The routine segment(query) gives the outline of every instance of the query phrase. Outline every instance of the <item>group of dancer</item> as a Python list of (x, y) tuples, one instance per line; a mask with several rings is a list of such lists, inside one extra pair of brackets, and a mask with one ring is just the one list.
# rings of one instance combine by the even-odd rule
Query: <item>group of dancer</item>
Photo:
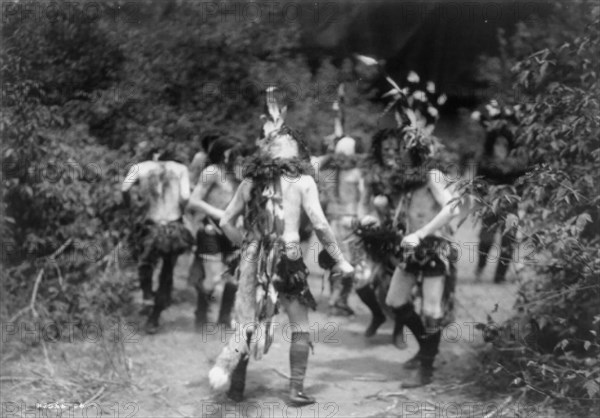
[[(150, 310), (146, 327), (148, 333), (158, 332), (160, 314), (170, 303), (176, 257), (195, 245), (195, 259), (189, 274), (198, 293), (196, 323), (199, 327), (214, 320), (235, 330), (208, 375), (212, 388), (225, 391), (232, 400), (242, 400), (249, 357), (259, 358), (268, 351), (273, 338), (272, 318), (282, 308), (294, 326), (290, 347), (290, 405), (301, 406), (316, 402), (303, 388), (311, 345), (308, 312), (318, 307), (307, 281), (309, 273), (303, 258), (301, 243), (307, 219), (323, 249), (319, 255), (319, 265), (330, 273), (329, 315), (353, 315), (347, 300), (353, 289), (373, 315), (364, 336), (374, 336), (388, 316), (394, 319), (393, 343), (402, 348), (404, 326), (411, 330), (419, 345), (419, 352), (403, 366), (414, 371), (401, 385), (405, 388), (430, 384), (444, 326), (452, 321), (456, 271), (450, 222), (467, 214), (469, 208), (457, 198), (440, 170), (443, 162), (438, 159), (439, 141), (432, 135), (444, 97), (436, 93), (434, 83), (421, 84), (416, 74), (410, 73), (405, 88), (388, 93), (397, 127), (378, 130), (372, 138), (369, 152), (363, 155), (359, 141), (345, 133), (342, 101), (335, 102), (335, 127), (327, 154), (312, 158), (300, 134), (285, 124), (286, 109), (275, 98), (274, 89), (267, 90), (267, 111), (260, 136), (252, 147), (221, 134), (207, 135), (189, 170), (166, 154), (152, 151), (152, 158), (132, 169), (121, 189), (127, 203), (131, 186), (138, 181), (150, 203), (140, 237), (139, 278), (144, 300)], [(487, 136), (500, 144), (485, 145), (490, 159), (508, 159), (512, 140), (510, 128)], [(316, 161), (322, 169), (333, 170), (336, 181), (325, 193), (313, 176)], [(487, 220), (481, 246), (484, 260), (499, 220)], [(162, 259), (158, 290), (152, 291), (152, 269), (158, 258)], [(515, 178), (515, 174), (502, 168), (487, 174), (508, 182)], [(503, 240), (503, 253), (512, 255), (514, 233)], [(483, 117), (478, 118), (484, 124), (504, 113), (491, 112)], [(501, 262), (494, 280), (502, 281), (507, 270)], [(479, 272), (486, 263), (479, 262)]]

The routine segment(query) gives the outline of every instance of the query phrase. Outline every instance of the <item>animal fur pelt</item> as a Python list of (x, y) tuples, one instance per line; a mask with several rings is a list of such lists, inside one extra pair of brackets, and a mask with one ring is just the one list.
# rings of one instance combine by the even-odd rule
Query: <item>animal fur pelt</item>
[(247, 274), (240, 277), (235, 300), (233, 319), (234, 332), (224, 348), (218, 356), (215, 364), (209, 373), (209, 381), (212, 388), (217, 391), (223, 391), (228, 389), (231, 383), (231, 375), (241, 359), (250, 355), (259, 360), (267, 351), (272, 341), (274, 326), (270, 319), (277, 313), (277, 294), (271, 281), (259, 276), (258, 266), (262, 265), (261, 261), (267, 261), (270, 265), (273, 260), (274, 255), (280, 253), (279, 248), (273, 247), (267, 256), (263, 253), (253, 254), (246, 253), (246, 257), (241, 262), (247, 270)]
[(388, 261), (390, 256), (394, 256), (400, 258), (402, 250), (400, 244), (402, 239), (403, 227), (399, 230), (393, 227), (392, 222), (386, 223), (377, 227), (372, 227), (358, 226), (354, 232), (359, 238), (359, 242), (362, 246), (365, 252), (375, 261), (384, 263)]
[[(250, 327), (256, 322), (257, 302), (257, 278), (256, 274), (248, 274), (241, 277), (238, 283), (238, 289), (236, 293), (233, 315), (233, 322), (234, 332), (217, 358), (215, 364), (209, 372), (209, 381), (212, 388), (217, 391), (224, 391), (228, 389), (231, 383), (231, 376), (239, 361), (245, 356), (250, 356), (250, 348), (248, 340), (254, 330)], [(258, 264), (242, 260), (241, 263), (248, 267)], [(262, 332), (265, 330), (261, 330), (257, 332)]]
[(215, 366), (209, 371), (209, 379), (211, 387), (216, 390), (225, 390), (229, 387), (233, 371), (242, 357), (252, 355), (259, 359), (267, 350), (270, 343), (269, 332), (273, 332), (270, 320), (276, 312), (277, 294), (265, 272), (269, 272), (271, 278), (274, 273), (273, 269), (281, 253), (278, 241), (273, 235), (281, 221), (273, 223), (267, 212), (267, 207), (273, 207), (267, 202), (274, 197), (263, 193), (266, 187), (283, 176), (297, 176), (306, 173), (310, 166), (301, 160), (283, 160), (262, 158), (261, 162), (255, 159), (251, 160), (251, 169), (247, 171), (246, 177), (252, 179), (252, 188), (250, 200), (246, 205), (244, 216), (246, 230), (260, 242), (260, 248), (251, 254), (251, 250), (255, 246), (247, 246), (239, 266), (240, 278), (234, 308), (234, 333), (218, 357)]

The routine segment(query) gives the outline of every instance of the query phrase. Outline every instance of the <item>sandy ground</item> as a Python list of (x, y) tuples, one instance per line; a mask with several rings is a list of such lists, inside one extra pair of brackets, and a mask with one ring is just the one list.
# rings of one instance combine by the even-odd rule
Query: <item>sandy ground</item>
[[(388, 320), (373, 339), (365, 339), (362, 334), (369, 321), (368, 311), (353, 293), (349, 302), (356, 312), (354, 317), (340, 319), (326, 316), (328, 290), (321, 291), (322, 273), (309, 259), (311, 271), (310, 285), (319, 303), (318, 312), (311, 313), (312, 331), (316, 340), (314, 354), (310, 356), (305, 391), (317, 398), (318, 404), (298, 409), (286, 406), (289, 368), (288, 352), (290, 329), (283, 314), (276, 317), (280, 322), (272, 348), (266, 357), (259, 361), (251, 361), (248, 370), (245, 402), (236, 404), (210, 391), (206, 376), (228, 333), (220, 329), (209, 335), (198, 333), (194, 327), (194, 293), (185, 280), (191, 257), (182, 256), (176, 272), (174, 304), (163, 314), (160, 333), (150, 336), (135, 331), (126, 341), (124, 354), (130, 368), (131, 384), (118, 391), (108, 390), (95, 400), (105, 409), (101, 416), (138, 417), (288, 417), (463, 416), (485, 416), (501, 405), (504, 400), (491, 393), (482, 405), (482, 397), (476, 397), (471, 375), (477, 350), (484, 346), (480, 332), (473, 327), (475, 322), (484, 322), (487, 314), (493, 312), (496, 320), (507, 318), (514, 301), (516, 284), (495, 285), (491, 283), (492, 263), (480, 283), (474, 280), (474, 258), (469, 256), (469, 244), (477, 241), (477, 226), (468, 221), (457, 231), (456, 238), (464, 250), (459, 262), (456, 323), (445, 329), (440, 354), (436, 361), (435, 383), (423, 388), (401, 391), (398, 384), (409, 374), (400, 365), (417, 351), (416, 341), (409, 334), (407, 350), (399, 350), (391, 344), (392, 321)], [(10, 415), (38, 402), (54, 402), (59, 400), (46, 392), (43, 397), (26, 383), (6, 385), (5, 381), (2, 389), (9, 389), (2, 398), (24, 402), (16, 411), (13, 404), (3, 403), (2, 416), (26, 416), (22, 414)], [(48, 355), (53, 367), (59, 369), (75, 363), (84, 368), (86, 364), (81, 345), (60, 343), (48, 346)], [(3, 374), (17, 374), (35, 361), (45, 368), (39, 349), (37, 357), (28, 355), (14, 361), (3, 361)], [(87, 408), (69, 412), (63, 410), (63, 416), (100, 416), (100, 411)], [(38, 416), (57, 416), (58, 410), (37, 410)], [(512, 267), (508, 278), (512, 280), (516, 270)]]

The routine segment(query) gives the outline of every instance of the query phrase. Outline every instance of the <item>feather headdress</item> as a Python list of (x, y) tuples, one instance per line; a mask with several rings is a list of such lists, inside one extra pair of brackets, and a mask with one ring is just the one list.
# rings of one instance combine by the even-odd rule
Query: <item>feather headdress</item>
[(263, 122), (263, 137), (267, 138), (278, 132), (283, 128), (287, 114), (287, 106), (281, 106), (277, 99), (276, 95), (277, 87), (272, 86), (266, 89), (266, 99), (265, 108), (266, 114), (261, 115), (261, 119)]
[(432, 129), (439, 118), (438, 107), (443, 105), (447, 99), (445, 94), (438, 94), (434, 82), (429, 81), (422, 85), (420, 76), (414, 71), (409, 71), (404, 88), (399, 86), (385, 71), (381, 62), (373, 58), (362, 55), (355, 55), (356, 59), (361, 63), (368, 66), (377, 66), (392, 88), (381, 97), (389, 100), (381, 116), (393, 111), (396, 122), (408, 150), (418, 155), (420, 161), (427, 161), (436, 155), (441, 147), (440, 143), (431, 133)]

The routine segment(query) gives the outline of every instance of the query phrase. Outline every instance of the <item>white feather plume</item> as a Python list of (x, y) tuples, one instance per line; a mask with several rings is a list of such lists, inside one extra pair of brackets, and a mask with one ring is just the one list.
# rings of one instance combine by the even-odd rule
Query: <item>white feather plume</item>
[(360, 61), (363, 64), (369, 66), (373, 66), (378, 65), (378, 61), (375, 59), (371, 57), (365, 56), (366, 55), (355, 54), (356, 59)]

